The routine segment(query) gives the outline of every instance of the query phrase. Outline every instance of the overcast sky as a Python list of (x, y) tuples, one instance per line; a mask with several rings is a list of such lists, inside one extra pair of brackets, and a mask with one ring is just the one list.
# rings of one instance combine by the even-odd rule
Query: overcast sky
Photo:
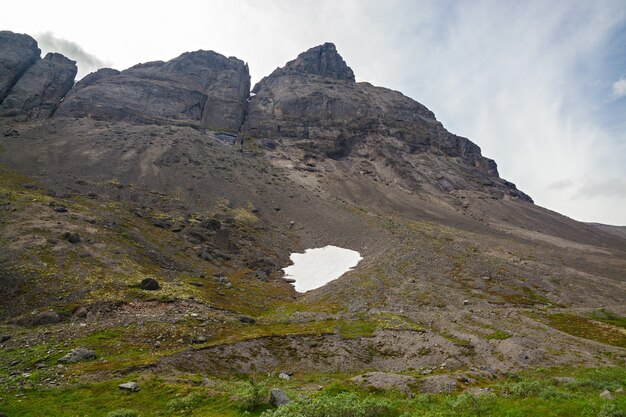
[(187, 51), (203, 49), (237, 57), (249, 63), (253, 83), (308, 48), (331, 40), (360, 80), (395, 89), (426, 105), (451, 132), (468, 137), (482, 148), (483, 154), (496, 160), (502, 177), (508, 179), (533, 197), (536, 203), (579, 220), (626, 225), (626, 1), (578, 0), (525, 1), (513, 0), (414, 1), (366, 0), (161, 1), (139, 2), (112, 0), (101, 2), (51, 1), (11, 1), (1, 7), (0, 28), (33, 35), (44, 52), (56, 50), (78, 61), (80, 77), (104, 65), (123, 69), (142, 61), (167, 60)]

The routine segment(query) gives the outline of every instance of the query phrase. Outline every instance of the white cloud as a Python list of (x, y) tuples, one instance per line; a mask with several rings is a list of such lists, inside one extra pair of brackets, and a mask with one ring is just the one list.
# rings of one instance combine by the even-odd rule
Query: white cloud
[(613, 96), (617, 98), (623, 97), (626, 96), (626, 78), (621, 77), (621, 78), (614, 82), (612, 86)]
[[(554, 185), (566, 177), (579, 185), (589, 177), (599, 182), (626, 177), (626, 142), (623, 130), (596, 120), (598, 105), (580, 81), (606, 79), (607, 56), (616, 53), (608, 47), (612, 36), (626, 28), (626, 3), (622, 0), (585, 1), (491, 0), (466, 1), (412, 0), (303, 0), (245, 1), (215, 0), (207, 2), (201, 0), (173, 2), (154, 0), (147, 9), (143, 3), (113, 0), (97, 10), (98, 19), (86, 19), (78, 13), (85, 8), (77, 1), (60, 8), (59, 2), (34, 1), (30, 2), (8, 2), (0, 17), (0, 27), (28, 34), (50, 31), (61, 39), (71, 39), (119, 69), (146, 61), (170, 59), (188, 50), (209, 49), (248, 61), (254, 82), (312, 46), (332, 40), (360, 80), (399, 90), (430, 108), (451, 132), (468, 137), (482, 147), (484, 154), (497, 160), (501, 175), (532, 196), (536, 203), (579, 219), (626, 224), (626, 210), (622, 201), (599, 196), (571, 201), (577, 188)], [(606, 98), (607, 84), (597, 83), (598, 97)], [(614, 94), (626, 93), (622, 78), (614, 86)]]

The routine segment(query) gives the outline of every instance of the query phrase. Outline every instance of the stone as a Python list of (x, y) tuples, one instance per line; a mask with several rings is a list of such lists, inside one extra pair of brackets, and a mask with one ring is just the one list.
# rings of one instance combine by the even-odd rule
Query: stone
[(39, 60), (23, 74), (0, 105), (0, 115), (7, 116), (25, 115), (32, 119), (48, 118), (55, 112), (66, 93), (72, 88), (77, 71), (76, 62), (69, 59), (59, 53), (48, 53), (43, 59)]
[(130, 392), (138, 392), (140, 389), (139, 385), (135, 382), (134, 381), (130, 381), (130, 382), (123, 383), (118, 385), (118, 387), (122, 390), (124, 390)]
[(604, 390), (601, 394), (600, 392), (600, 398), (608, 400), (614, 400), (614, 397), (612, 393), (608, 390)]
[(253, 318), (248, 316), (240, 316), (239, 319), (240, 322), (247, 324), (255, 324), (256, 322), (257, 321)]
[(3, 343), (11, 339), (11, 335), (5, 334), (1, 335), (0, 336), (0, 343)]
[(78, 233), (74, 232), (65, 232), (62, 237), (67, 241), (73, 244), (79, 243), (81, 240), (81, 239)]
[(622, 387), (617, 388), (614, 392), (616, 393), (614, 394), (623, 394), (624, 392), (624, 388)]
[(80, 306), (74, 313), (74, 317), (79, 318), (83, 318), (87, 317), (88, 313), (88, 309), (83, 306)]
[(418, 379), (410, 376), (391, 373), (379, 372), (370, 372), (352, 378), (351, 381), (359, 385), (370, 387), (376, 389), (387, 390), (394, 389), (401, 393), (408, 394), (417, 386)]
[(39, 60), (41, 52), (35, 40), (30, 36), (23, 34), (18, 34), (8, 31), (0, 31), (0, 103), (2, 103), (13, 87), (27, 70), (31, 66)]
[(96, 359), (97, 355), (95, 351), (83, 348), (74, 349), (66, 355), (59, 359), (58, 362), (63, 364), (80, 362), (90, 360)]
[(291, 378), (293, 374), (291, 371), (281, 371), (278, 376), (278, 378), (287, 380), (291, 379)]
[(289, 403), (290, 403), (290, 399), (288, 397), (285, 392), (280, 389), (276, 388), (272, 388), (270, 392), (270, 399), (273, 406), (278, 407), (285, 405)]
[(571, 377), (555, 377), (554, 379), (557, 383), (562, 384), (572, 384), (576, 382), (575, 378)]
[(161, 289), (157, 280), (151, 277), (146, 277), (141, 281), (140, 285), (140, 289), (150, 291), (155, 291)]
[(216, 129), (239, 129), (243, 120), (248, 97), (250, 82), (249, 70), (244, 62), (234, 57), (228, 58), (211, 51), (196, 51), (185, 53), (167, 62), (157, 61), (139, 64), (120, 72), (109, 69), (103, 69), (87, 76), (84, 81), (79, 83), (68, 93), (55, 115), (59, 117), (89, 117), (102, 120), (122, 120), (135, 122), (167, 124), (180, 121)]
[(60, 213), (64, 213), (68, 211), (67, 207), (61, 205), (57, 205), (53, 207), (53, 209), (54, 211)]
[(204, 336), (199, 336), (191, 339), (191, 343), (194, 344), (199, 344), (206, 343), (208, 339)]

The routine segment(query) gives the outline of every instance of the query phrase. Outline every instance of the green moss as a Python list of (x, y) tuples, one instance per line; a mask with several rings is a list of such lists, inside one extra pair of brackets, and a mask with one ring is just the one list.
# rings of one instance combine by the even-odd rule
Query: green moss
[(485, 336), (486, 339), (491, 340), (505, 340), (511, 337), (511, 334), (501, 330), (497, 330)]
[(585, 317), (562, 313), (554, 314), (548, 316), (548, 322), (552, 327), (569, 334), (579, 337), (592, 340), (610, 345), (621, 347), (626, 347), (626, 332), (620, 327), (613, 324), (592, 319)]

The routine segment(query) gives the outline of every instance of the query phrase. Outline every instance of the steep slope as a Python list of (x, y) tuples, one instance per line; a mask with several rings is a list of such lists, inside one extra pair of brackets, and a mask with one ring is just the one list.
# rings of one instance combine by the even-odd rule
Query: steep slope
[[(25, 344), (49, 352), (43, 361), (50, 366), (71, 347), (95, 348), (100, 358), (90, 363), (69, 365), (53, 375), (37, 369), (36, 362), (18, 361), (11, 371), (40, 372), (56, 384), (72, 378), (103, 379), (136, 369), (161, 374), (268, 373), (290, 368), (313, 379), (321, 372), (358, 373), (366, 369), (409, 373), (421, 378), (433, 368), (448, 374), (479, 367), (507, 370), (560, 365), (612, 365), (624, 363), (625, 351), (626, 239), (534, 205), (529, 197), (498, 175), (495, 162), (483, 156), (475, 143), (447, 132), (426, 107), (397, 92), (359, 82), (331, 43), (310, 49), (257, 83), (248, 102), (247, 70), (242, 61), (209, 52), (188, 53), (166, 63), (143, 64), (121, 72), (103, 68), (75, 84), (51, 119), (0, 118), (0, 292), (10, 302), (1, 306), (2, 332), (11, 335), (0, 358), (3, 370), (26, 354)], [(355, 270), (317, 290), (298, 295), (281, 277), (291, 252), (328, 244), (357, 249), (365, 258)], [(154, 277), (161, 288), (153, 292), (140, 287), (141, 280)]]

